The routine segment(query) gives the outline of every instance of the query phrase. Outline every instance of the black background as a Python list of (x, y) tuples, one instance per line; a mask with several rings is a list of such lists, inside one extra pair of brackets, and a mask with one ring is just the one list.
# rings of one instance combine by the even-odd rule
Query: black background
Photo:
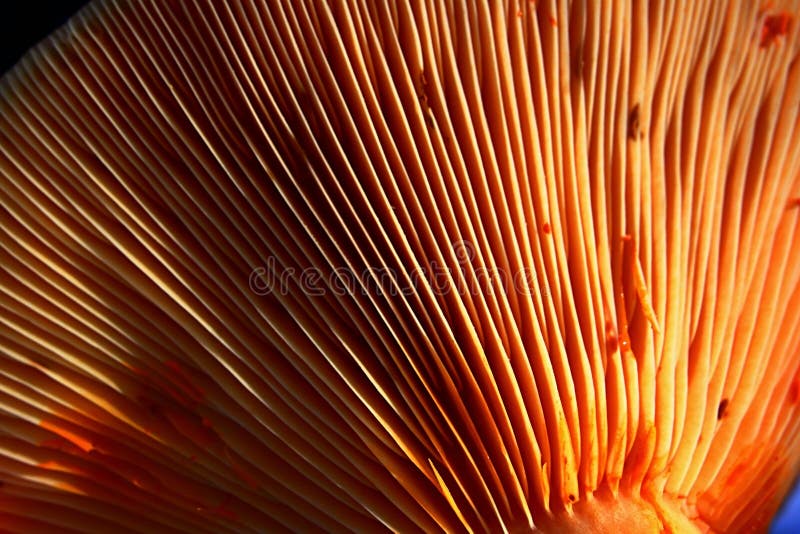
[(28, 50), (61, 26), (84, 5), (88, 3), (87, 0), (0, 0), (0, 60), (0, 75), (6, 73)]

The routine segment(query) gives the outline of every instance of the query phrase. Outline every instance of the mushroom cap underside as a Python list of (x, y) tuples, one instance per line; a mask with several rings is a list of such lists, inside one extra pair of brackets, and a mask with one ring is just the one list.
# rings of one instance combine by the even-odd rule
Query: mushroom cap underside
[(800, 376), (800, 53), (799, 2), (499, 2), (147, 1), (96, 1), (33, 51), (0, 84), (0, 526), (11, 531), (363, 531), (746, 532), (764, 530), (798, 473)]

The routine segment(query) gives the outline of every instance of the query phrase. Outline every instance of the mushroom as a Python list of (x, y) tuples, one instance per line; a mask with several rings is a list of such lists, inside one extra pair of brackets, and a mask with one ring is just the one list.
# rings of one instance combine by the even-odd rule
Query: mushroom
[(746, 532), (765, 529), (798, 472), (800, 457), (800, 44), (797, 1), (615, 2), (390, 2), (96, 1), (35, 49), (1, 81), (0, 100), (0, 480), (0, 524), (8, 531), (186, 532), (344, 531), (591, 532)]

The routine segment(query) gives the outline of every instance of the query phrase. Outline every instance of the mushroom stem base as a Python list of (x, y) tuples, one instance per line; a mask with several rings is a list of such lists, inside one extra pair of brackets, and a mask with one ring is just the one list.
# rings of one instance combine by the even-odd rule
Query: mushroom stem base
[(682, 512), (678, 503), (673, 503), (661, 498), (651, 498), (639, 495), (612, 494), (607, 488), (602, 488), (590, 495), (584, 497), (572, 506), (572, 510), (556, 513), (543, 520), (535, 521), (539, 532), (557, 532), (567, 534), (617, 534), (624, 532), (691, 534), (709, 531), (697, 522), (690, 519)]

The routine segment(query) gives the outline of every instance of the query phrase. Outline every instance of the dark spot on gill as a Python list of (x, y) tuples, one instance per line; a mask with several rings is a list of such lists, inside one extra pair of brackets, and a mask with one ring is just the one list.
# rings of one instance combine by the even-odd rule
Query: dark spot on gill
[(639, 138), (641, 134), (640, 129), (640, 106), (637, 102), (633, 107), (629, 115), (628, 124), (628, 139), (635, 140)]
[(717, 418), (719, 420), (720, 420), (726, 416), (727, 416), (727, 411), (729, 403), (729, 399), (726, 398), (721, 400), (718, 407)]

